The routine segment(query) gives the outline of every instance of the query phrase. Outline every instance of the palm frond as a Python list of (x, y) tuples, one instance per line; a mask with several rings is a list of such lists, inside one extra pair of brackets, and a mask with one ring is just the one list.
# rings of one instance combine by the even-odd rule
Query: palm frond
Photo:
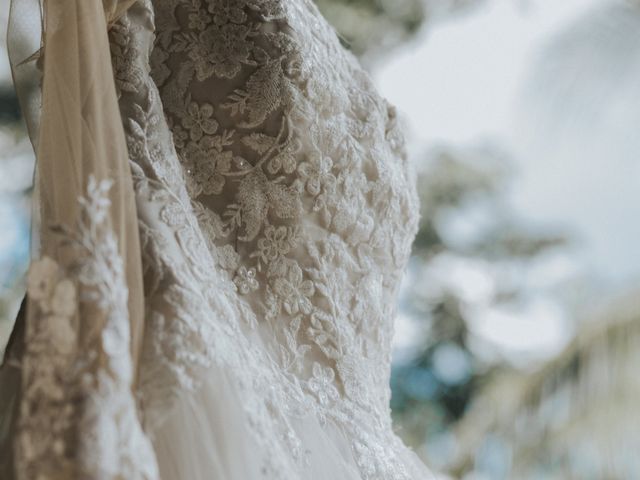
[(528, 474), (548, 468), (561, 473), (558, 478), (590, 478), (607, 479), (640, 478), (640, 461), (634, 453), (640, 451), (640, 415), (636, 412), (640, 393), (640, 377), (636, 371), (640, 361), (640, 294), (632, 295), (616, 302), (589, 322), (564, 351), (531, 374), (504, 373), (489, 384), (485, 392), (459, 425), (460, 455), (451, 470), (458, 475), (474, 469), (474, 456), (488, 437), (499, 438), (511, 454), (513, 478), (527, 478)]

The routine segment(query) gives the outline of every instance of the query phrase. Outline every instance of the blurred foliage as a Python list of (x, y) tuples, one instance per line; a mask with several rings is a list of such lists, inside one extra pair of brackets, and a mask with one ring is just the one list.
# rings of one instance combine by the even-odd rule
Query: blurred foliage
[(16, 95), (14, 89), (7, 85), (0, 86), (0, 125), (15, 125), (21, 120), (21, 116), (19, 103)]
[(457, 456), (450, 469), (457, 479), (471, 472), (483, 473), (490, 478), (495, 478), (495, 468), (478, 458), (478, 451), (503, 459), (503, 464), (508, 465), (509, 478), (542, 478), (550, 480), (576, 479), (587, 480), (640, 478), (640, 465), (633, 447), (640, 445), (640, 417), (637, 413), (637, 401), (640, 396), (640, 379), (635, 368), (640, 361), (640, 292), (633, 292), (613, 301), (585, 323), (583, 328), (563, 352), (532, 373), (504, 369), (496, 374), (494, 379), (480, 394), (469, 412), (456, 428), (460, 444)]
[[(421, 278), (409, 288), (406, 311), (421, 324), (425, 332), (417, 353), (407, 360), (394, 363), (392, 379), (392, 407), (394, 418), (404, 439), (415, 447), (426, 445), (424, 455), (429, 462), (443, 469), (454, 459), (456, 447), (450, 430), (465, 414), (469, 405), (482, 386), (490, 382), (495, 373), (505, 367), (504, 361), (489, 362), (478, 353), (469, 325), (470, 302), (462, 290), (447, 283), (446, 275), (439, 274), (455, 263), (472, 264), (480, 262), (493, 273), (495, 288), (486, 301), (493, 305), (516, 304), (520, 296), (528, 293), (520, 284), (512, 282), (508, 273), (512, 265), (525, 271), (528, 264), (550, 249), (564, 245), (566, 240), (562, 235), (540, 233), (524, 226), (505, 205), (504, 196), (511, 178), (508, 157), (498, 150), (491, 148), (468, 150), (441, 148), (429, 152), (422, 163), (426, 166), (419, 176), (418, 185), (421, 201), (421, 222), (414, 246), (413, 269), (421, 273), (435, 267), (435, 274), (417, 273)], [(446, 232), (451, 219), (467, 215), (469, 208), (482, 208), (488, 221), (462, 242)]]
[(315, 0), (323, 14), (336, 29), (344, 45), (358, 55), (363, 55), (370, 50), (385, 50), (404, 42), (416, 33), (424, 22), (426, 13), (426, 3), (422, 0)]
[(479, 4), (484, 0), (315, 0), (320, 10), (337, 31), (344, 45), (366, 61), (374, 60), (389, 50), (406, 42), (418, 33), (424, 25), (450, 14), (462, 11), (469, 7)]

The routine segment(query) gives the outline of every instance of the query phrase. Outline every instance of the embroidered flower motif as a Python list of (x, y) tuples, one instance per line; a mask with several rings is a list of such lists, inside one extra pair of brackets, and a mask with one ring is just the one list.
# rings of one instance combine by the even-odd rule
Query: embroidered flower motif
[(226, 151), (217, 153), (216, 153), (214, 158), (210, 160), (206, 163), (197, 167), (201, 177), (202, 183), (202, 189), (203, 193), (209, 195), (221, 193), (226, 181), (224, 174), (229, 172), (233, 156), (232, 151)]
[(293, 80), (301, 81), (304, 71), (304, 67), (302, 62), (300, 58), (296, 56), (297, 57), (288, 58), (285, 62), (283, 70), (286, 75)]
[(247, 18), (246, 14), (241, 7), (244, 7), (246, 2), (237, 0), (220, 0), (212, 2), (209, 0), (208, 10), (213, 14), (213, 19), (216, 24), (221, 25), (229, 22), (236, 23), (243, 23)]
[(31, 265), (28, 277), (28, 293), (31, 299), (37, 302), (40, 309), (45, 316), (44, 325), (49, 344), (60, 353), (65, 355), (71, 353), (75, 347), (78, 333), (71, 327), (70, 319), (77, 310), (77, 298), (75, 285), (68, 279), (59, 280), (61, 273), (60, 266), (48, 256), (44, 256)]
[(268, 264), (273, 261), (281, 255), (284, 255), (290, 251), (290, 242), (288, 236), (287, 228), (283, 226), (276, 227), (272, 225), (268, 225), (264, 231), (264, 237), (259, 239), (257, 245), (259, 254), (262, 261)]
[(58, 265), (54, 260), (47, 256), (43, 256), (42, 258), (32, 263), (29, 270), (27, 281), (27, 287), (28, 293), (33, 300), (41, 300), (48, 299), (52, 292), (58, 271)]
[(182, 157), (188, 173), (195, 174), (195, 169), (200, 166), (209, 163), (213, 153), (212, 149), (216, 146), (213, 137), (206, 136), (197, 141), (189, 141), (186, 146), (183, 152)]
[(339, 398), (339, 394), (334, 385), (335, 374), (332, 368), (322, 366), (318, 362), (314, 362), (312, 369), (313, 376), (309, 379), (307, 383), (310, 391), (313, 392), (322, 406), (329, 406)]
[(57, 315), (53, 315), (47, 319), (48, 324), (47, 328), (50, 340), (55, 349), (60, 353), (64, 355), (68, 355), (74, 351), (77, 343), (77, 335), (76, 330), (72, 328), (69, 317)]
[(76, 290), (74, 285), (69, 279), (63, 280), (56, 286), (50, 303), (52, 312), (57, 316), (68, 317), (72, 316), (76, 309)]
[(240, 261), (240, 256), (235, 249), (230, 244), (219, 246), (218, 244), (213, 250), (215, 254), (216, 263), (222, 268), (226, 270), (231, 272), (237, 269)]
[(189, 133), (183, 129), (182, 125), (173, 125), (172, 128), (172, 133), (174, 144), (177, 149), (181, 149), (185, 147), (185, 144), (189, 137)]
[(192, 192), (195, 196), (202, 194), (210, 195), (221, 193), (226, 182), (225, 175), (230, 171), (233, 158), (233, 153), (230, 151), (220, 151), (220, 137), (215, 137), (205, 136), (198, 142), (189, 142), (183, 155), (186, 172), (193, 183), (194, 191)]
[(211, 21), (211, 17), (205, 11), (200, 11), (196, 13), (190, 13), (188, 18), (189, 22), (188, 27), (191, 29), (195, 29), (202, 32)]
[(254, 64), (249, 59), (252, 43), (247, 40), (249, 29), (246, 25), (238, 25), (230, 23), (220, 26), (214, 24), (199, 34), (197, 43), (190, 48), (189, 57), (194, 63), (197, 79), (202, 82), (214, 75), (223, 78), (234, 78), (240, 71), (242, 64)]
[(300, 139), (296, 138), (288, 142), (285, 147), (280, 153), (270, 160), (267, 166), (267, 170), (272, 174), (276, 174), (281, 168), (285, 173), (289, 174), (295, 171), (297, 164), (296, 156), (301, 147)]
[(201, 139), (205, 133), (211, 135), (217, 131), (218, 127), (218, 123), (215, 119), (211, 118), (214, 111), (212, 106), (206, 103), (200, 106), (195, 102), (191, 102), (187, 109), (187, 115), (182, 118), (182, 125), (189, 130), (190, 138), (195, 141), (197, 141)]
[(185, 214), (185, 210), (183, 206), (178, 202), (170, 202), (163, 206), (160, 212), (160, 217), (168, 226), (172, 227), (176, 227), (180, 225), (183, 218)]
[(291, 264), (286, 278), (280, 277), (276, 278), (274, 282), (274, 291), (282, 300), (282, 304), (286, 312), (292, 316), (300, 312), (307, 314), (311, 313), (312, 309), (312, 304), (309, 298), (314, 294), (315, 289), (312, 280), (303, 280), (303, 273), (301, 268), (296, 264)]
[(244, 266), (241, 266), (238, 270), (236, 275), (233, 281), (238, 288), (241, 294), (246, 294), (259, 288), (258, 280), (257, 282), (256, 277), (256, 271), (253, 267), (248, 269)]
[(328, 182), (335, 182), (335, 178), (331, 173), (331, 169), (334, 162), (328, 157), (315, 153), (310, 155), (309, 161), (303, 163), (298, 167), (298, 171), (309, 193), (314, 196), (318, 195), (322, 189), (323, 183)]

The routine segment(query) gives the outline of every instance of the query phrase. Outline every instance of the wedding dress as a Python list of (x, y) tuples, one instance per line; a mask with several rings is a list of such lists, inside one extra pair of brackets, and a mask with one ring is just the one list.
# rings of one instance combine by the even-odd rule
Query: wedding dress
[[(43, 72), (41, 114), (29, 123), (38, 158), (36, 175), (40, 241), (28, 278), (27, 296), (8, 349), (0, 380), (0, 435), (2, 479), (209, 479), (414, 480), (434, 477), (393, 432), (389, 406), (390, 351), (397, 292), (417, 228), (419, 215), (414, 173), (405, 154), (395, 109), (377, 94), (369, 77), (341, 44), (311, 0), (48, 0), (44, 2), (44, 41), (38, 61)], [(15, 62), (17, 80), (27, 64)]]

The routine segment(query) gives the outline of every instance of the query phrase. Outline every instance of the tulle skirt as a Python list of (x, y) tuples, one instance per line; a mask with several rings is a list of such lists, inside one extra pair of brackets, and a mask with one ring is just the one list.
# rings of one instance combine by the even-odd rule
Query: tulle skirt
[[(247, 426), (249, 421), (243, 408), (241, 398), (228, 374), (216, 367), (210, 369), (203, 385), (194, 395), (184, 395), (175, 408), (155, 433), (153, 440), (162, 480), (249, 480), (265, 478), (260, 466), (260, 446)], [(311, 412), (307, 418), (291, 419), (305, 454), (305, 462), (301, 469), (300, 480), (363, 480), (354, 455), (348, 435), (337, 425), (329, 420), (322, 425)], [(399, 453), (411, 480), (435, 479), (414, 452), (407, 448)]]

